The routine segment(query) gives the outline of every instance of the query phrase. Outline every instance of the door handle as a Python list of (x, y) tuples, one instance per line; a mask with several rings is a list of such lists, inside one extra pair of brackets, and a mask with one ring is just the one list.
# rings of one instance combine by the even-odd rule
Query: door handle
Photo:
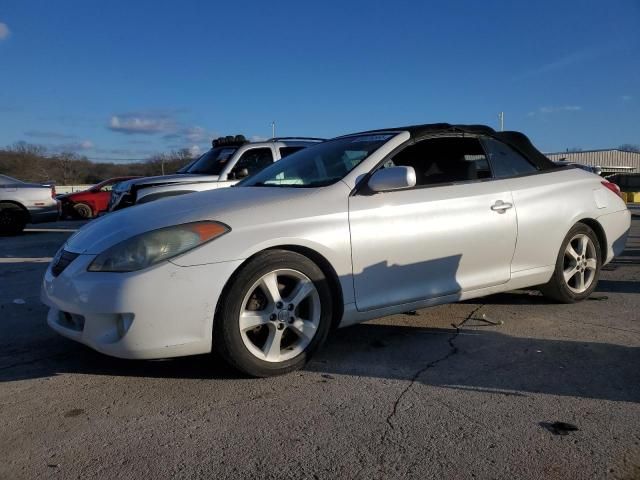
[(505, 213), (506, 210), (511, 208), (513, 207), (512, 203), (504, 202), (502, 200), (498, 200), (490, 207), (492, 211), (495, 211), (501, 214)]

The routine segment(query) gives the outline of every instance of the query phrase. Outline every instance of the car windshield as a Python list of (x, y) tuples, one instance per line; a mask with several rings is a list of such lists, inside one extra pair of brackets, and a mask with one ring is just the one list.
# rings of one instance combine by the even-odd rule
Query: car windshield
[(200, 159), (198, 158), (196, 158), (185, 165), (179, 169), (174, 173), (178, 174), (186, 174), (191, 167)]
[(242, 182), (236, 186), (262, 186), (304, 188), (320, 187), (332, 184), (343, 178), (360, 163), (395, 135), (393, 134), (364, 134), (330, 140), (294, 153), (268, 167), (257, 174)]
[(199, 174), (219, 175), (223, 170), (227, 163), (236, 151), (238, 147), (215, 147), (204, 154), (185, 171), (179, 173)]
[(21, 181), (5, 175), (0, 175), (0, 185), (18, 184), (25, 183)]

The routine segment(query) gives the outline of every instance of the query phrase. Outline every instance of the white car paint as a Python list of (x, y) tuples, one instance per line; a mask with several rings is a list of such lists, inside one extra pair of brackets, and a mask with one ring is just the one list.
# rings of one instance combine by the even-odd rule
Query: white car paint
[[(392, 138), (335, 184), (316, 188), (287, 188), (241, 187), (209, 191), (150, 203), (102, 217), (79, 230), (62, 248), (80, 255), (56, 278), (48, 268), (42, 284), (42, 300), (49, 306), (48, 323), (55, 331), (107, 354), (127, 358), (158, 358), (210, 352), (214, 312), (227, 281), (248, 258), (268, 248), (290, 246), (311, 250), (326, 259), (338, 278), (343, 307), (341, 326), (408, 310), (542, 284), (550, 279), (561, 244), (570, 227), (582, 219), (594, 223), (606, 233), (606, 263), (623, 249), (631, 217), (623, 201), (601, 184), (602, 178), (578, 169), (557, 169), (526, 176), (363, 195), (353, 192), (357, 183), (410, 137), (408, 132), (393, 132)], [(91, 272), (86, 269), (98, 254), (128, 238), (151, 230), (202, 220), (213, 220), (230, 226), (232, 231), (191, 251), (143, 270), (127, 273)], [(61, 312), (85, 316), (84, 330), (78, 332), (61, 321)]]
[(5, 175), (0, 175), (0, 203), (12, 204), (21, 207), (28, 215), (28, 220), (31, 224), (56, 220), (59, 215), (60, 209), (59, 202), (52, 196), (52, 186), (25, 182), (13, 178)]

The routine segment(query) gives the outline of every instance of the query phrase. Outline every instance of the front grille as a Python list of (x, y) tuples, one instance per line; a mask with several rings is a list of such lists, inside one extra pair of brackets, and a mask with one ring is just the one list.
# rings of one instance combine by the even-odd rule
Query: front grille
[(51, 269), (53, 276), (56, 277), (62, 273), (68, 266), (73, 260), (77, 258), (79, 254), (66, 251), (63, 250), (60, 255), (58, 255), (54, 258)]

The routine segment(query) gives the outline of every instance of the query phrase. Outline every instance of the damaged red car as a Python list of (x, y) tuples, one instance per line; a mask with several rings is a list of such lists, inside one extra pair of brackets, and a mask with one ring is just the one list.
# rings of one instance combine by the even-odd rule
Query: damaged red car
[(127, 180), (138, 178), (129, 176), (112, 178), (99, 183), (88, 189), (83, 191), (60, 195), (56, 198), (61, 202), (63, 218), (67, 217), (89, 219), (96, 217), (100, 213), (106, 211), (111, 195), (111, 190), (115, 184)]

